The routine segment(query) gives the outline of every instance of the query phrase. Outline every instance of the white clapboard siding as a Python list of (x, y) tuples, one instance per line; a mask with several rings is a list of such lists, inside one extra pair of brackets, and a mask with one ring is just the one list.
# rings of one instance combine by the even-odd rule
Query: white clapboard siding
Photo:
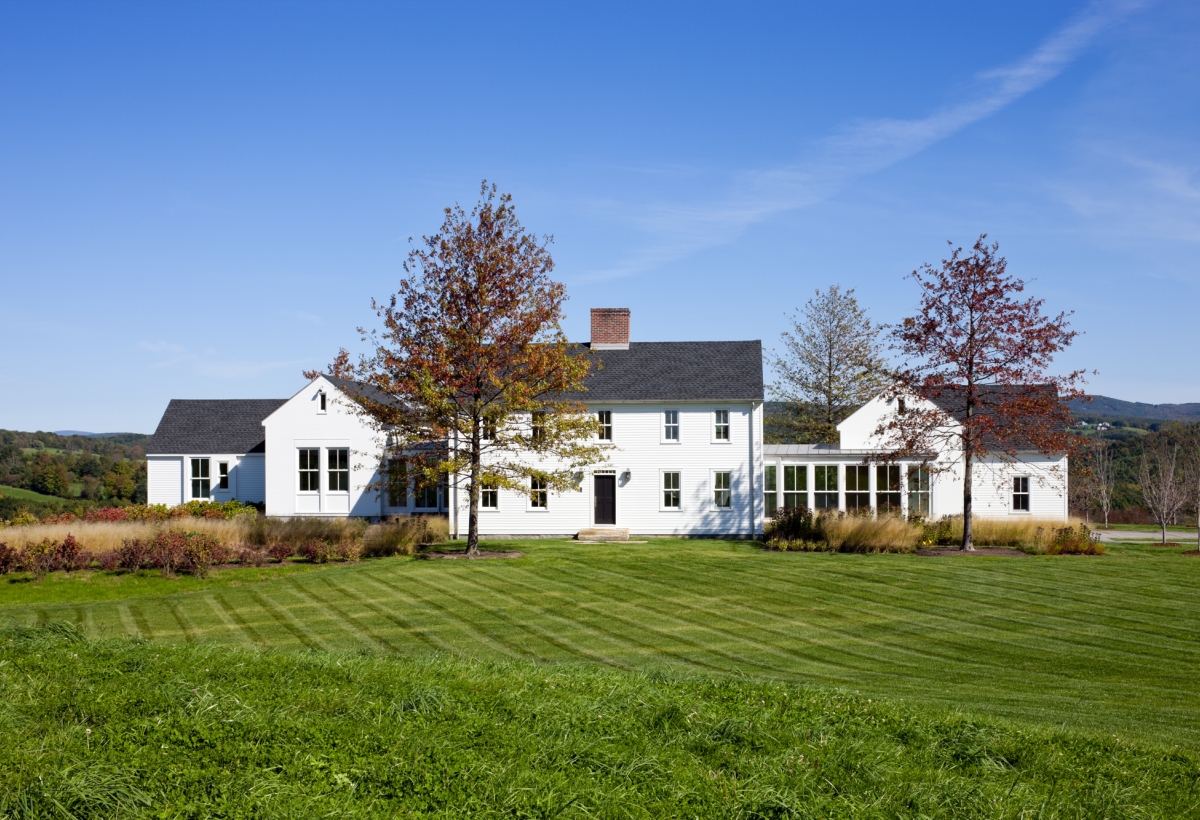
[(148, 504), (179, 505), (183, 500), (183, 459), (178, 457), (160, 457), (148, 456), (147, 463)]
[(233, 482), (237, 500), (244, 502), (264, 503), (265, 499), (265, 457), (257, 455), (247, 455), (239, 459), (233, 470)]
[[(571, 536), (594, 525), (594, 472), (609, 469), (616, 473), (616, 527), (647, 535), (750, 535), (762, 530), (761, 468), (761, 404), (675, 404), (653, 405), (596, 404), (591, 410), (611, 410), (614, 434), (608, 462), (585, 470), (580, 490), (549, 495), (547, 509), (531, 509), (527, 497), (513, 492), (500, 492), (499, 509), (480, 511), (480, 533), (485, 536), (556, 535)], [(678, 511), (661, 509), (663, 471), (680, 472), (681, 507)], [(713, 503), (713, 471), (731, 472), (732, 507), (718, 510)], [(680, 442), (664, 444), (662, 434), (663, 414), (667, 409), (679, 411)], [(713, 441), (714, 412), (719, 409), (729, 411), (730, 441)], [(459, 535), (466, 535), (468, 502), (464, 483), (458, 498)]]

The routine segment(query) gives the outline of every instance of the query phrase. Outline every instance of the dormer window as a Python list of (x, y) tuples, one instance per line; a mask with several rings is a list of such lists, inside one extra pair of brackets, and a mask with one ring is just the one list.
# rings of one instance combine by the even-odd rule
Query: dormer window
[(326, 394), (323, 390), (318, 392), (317, 396), (318, 400), (318, 413), (326, 413), (327, 409), (327, 398)]

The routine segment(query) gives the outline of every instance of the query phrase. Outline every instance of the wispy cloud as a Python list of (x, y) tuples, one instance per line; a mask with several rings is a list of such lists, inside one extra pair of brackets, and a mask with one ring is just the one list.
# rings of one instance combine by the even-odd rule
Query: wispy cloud
[(772, 169), (744, 172), (732, 181), (730, 194), (721, 201), (696, 205), (660, 204), (650, 208), (624, 210), (639, 228), (655, 237), (655, 241), (635, 256), (611, 268), (583, 277), (594, 280), (632, 275), (733, 240), (749, 226), (780, 213), (809, 206), (829, 198), (853, 180), (881, 170), (910, 157), (997, 112), (1058, 76), (1104, 30), (1146, 4), (1140, 0), (1112, 0), (1095, 2), (1044, 41), (1036, 50), (1016, 63), (984, 72), (976, 76), (976, 92), (967, 99), (917, 119), (877, 119), (853, 123), (816, 144), (809, 156), (794, 163)]

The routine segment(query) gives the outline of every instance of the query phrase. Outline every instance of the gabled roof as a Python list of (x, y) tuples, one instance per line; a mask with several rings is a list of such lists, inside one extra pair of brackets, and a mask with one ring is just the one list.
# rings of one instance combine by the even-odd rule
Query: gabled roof
[(632, 342), (626, 350), (614, 349), (594, 350), (590, 355), (602, 365), (594, 365), (585, 381), (587, 393), (580, 398), (588, 404), (627, 401), (760, 401), (764, 399), (762, 346), (760, 340), (720, 342)]
[(345, 394), (350, 397), (357, 395), (379, 404), (396, 404), (395, 398), (370, 384), (321, 373), (321, 377), (336, 387)]
[(265, 436), (262, 423), (265, 418), (285, 403), (287, 399), (182, 400), (172, 399), (146, 449), (148, 455), (167, 454), (240, 454), (265, 452)]

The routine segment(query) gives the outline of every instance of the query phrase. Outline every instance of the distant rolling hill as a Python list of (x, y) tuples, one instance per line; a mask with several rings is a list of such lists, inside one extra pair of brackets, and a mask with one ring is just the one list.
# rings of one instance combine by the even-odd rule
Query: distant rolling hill
[(1153, 404), (1125, 401), (1104, 396), (1093, 396), (1090, 402), (1077, 400), (1070, 403), (1071, 412), (1081, 419), (1167, 421), (1195, 422), (1200, 421), (1200, 403), (1166, 404)]

